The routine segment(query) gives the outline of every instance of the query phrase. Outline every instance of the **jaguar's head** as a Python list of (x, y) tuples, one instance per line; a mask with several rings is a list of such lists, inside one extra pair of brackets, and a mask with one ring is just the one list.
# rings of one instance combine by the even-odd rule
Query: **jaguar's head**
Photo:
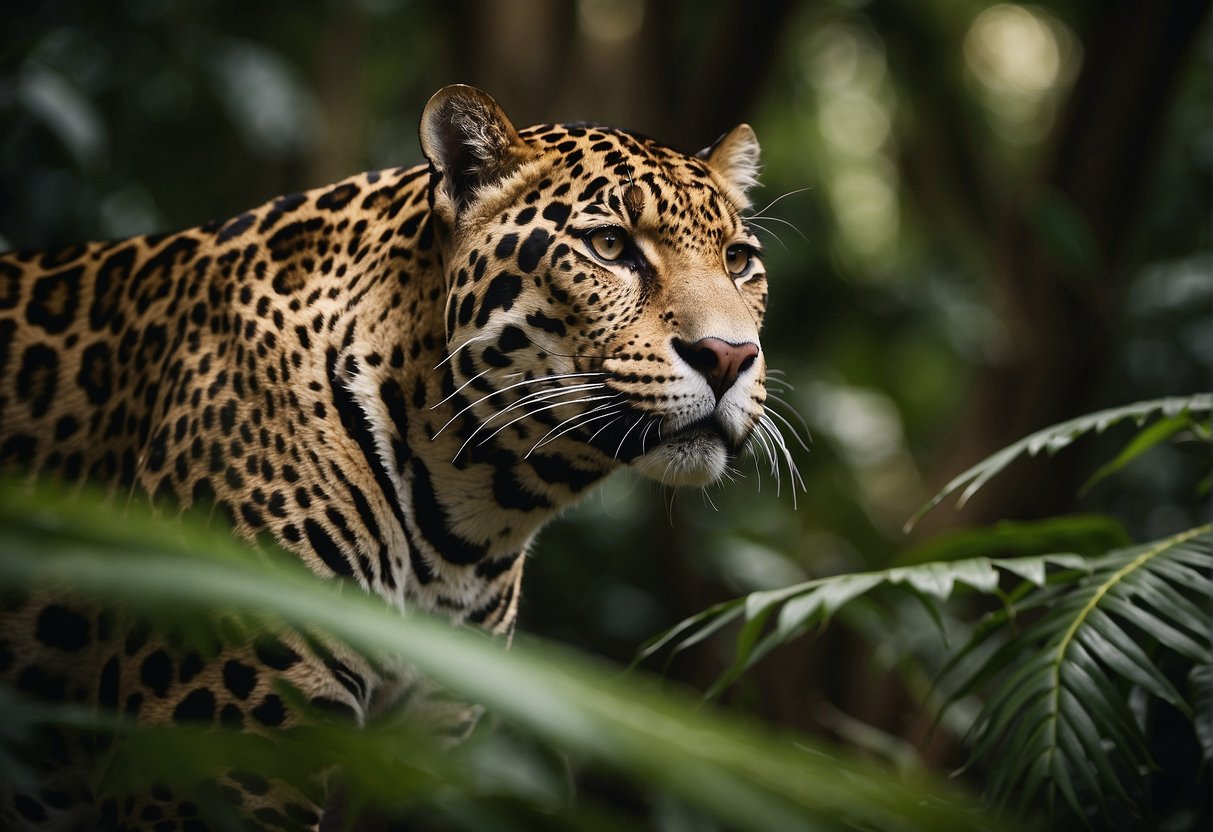
[(471, 87), (455, 86), (438, 91), (423, 112), (420, 135), (431, 169), (431, 193), (447, 279), (446, 330), (456, 385), (467, 385), (486, 431), (514, 433), (525, 454), (557, 441), (587, 463), (603, 468), (626, 462), (650, 477), (670, 484), (703, 485), (718, 479), (747, 442), (764, 412), (766, 362), (759, 338), (768, 293), (759, 244), (741, 214), (750, 204), (746, 193), (756, 182), (759, 148), (752, 129), (742, 124), (696, 155), (686, 155), (639, 136), (600, 126), (541, 125), (518, 132), (491, 97)]

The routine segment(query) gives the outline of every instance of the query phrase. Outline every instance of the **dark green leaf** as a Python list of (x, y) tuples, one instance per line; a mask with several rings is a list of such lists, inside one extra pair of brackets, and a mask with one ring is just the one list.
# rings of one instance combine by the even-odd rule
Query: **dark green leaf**
[[(1106, 807), (1113, 797), (1133, 809), (1131, 795), (1145, 793), (1144, 773), (1152, 767), (1144, 739), (1126, 694), (1132, 685), (1148, 693), (1146, 703), (1162, 699), (1190, 716), (1194, 709), (1161, 671), (1142, 644), (1166, 651), (1170, 659), (1207, 660), (1211, 648), (1207, 616), (1198, 611), (1213, 602), (1208, 594), (1193, 593), (1191, 582), (1176, 583), (1176, 566), (1194, 550), (1206, 550), (1213, 539), (1207, 526), (1156, 542), (1117, 550), (1092, 562), (1092, 572), (1057, 573), (1048, 585), (1016, 598), (1013, 616), (1004, 610), (990, 617), (1001, 630), (1032, 609), (1035, 623), (1004, 641), (976, 665), (951, 660), (953, 694), (943, 706), (948, 707), (958, 697), (997, 681), (973, 731), (971, 764), (986, 763), (991, 771), (989, 794), (1001, 804), (1018, 791), (1020, 804), (1029, 806), (1038, 790), (1060, 795), (1077, 817), (1084, 818), (1091, 806)], [(969, 644), (956, 653), (961, 656), (1000, 634), (978, 628)], [(1157, 607), (1175, 599), (1164, 616)], [(1134, 624), (1132, 632), (1119, 624), (1117, 619)]]
[[(1110, 618), (1095, 610), (1087, 618), (1088, 626), (1078, 629), (1077, 638), (1100, 660), (1120, 675), (1181, 710), (1187, 708), (1181, 696), (1143, 651), (1124, 630), (1115, 625)], [(1059, 660), (1064, 660), (1064, 656), (1059, 656)]]
[(936, 561), (953, 561), (965, 558), (1006, 556), (1012, 554), (1019, 557), (1067, 552), (1083, 556), (1091, 556), (1131, 544), (1121, 522), (1102, 515), (1073, 515), (1028, 522), (1002, 521), (992, 526), (960, 530), (937, 536), (910, 549), (898, 559), (899, 566)]
[(1120, 452), (1115, 458), (1102, 466), (1086, 481), (1079, 491), (1080, 496), (1086, 494), (1098, 482), (1123, 468), (1132, 461), (1152, 448), (1192, 425), (1191, 416), (1185, 413), (1179, 415), (1166, 417), (1150, 425), (1135, 436)]
[(1035, 456), (1045, 449), (1051, 454), (1068, 445), (1080, 436), (1093, 432), (1100, 433), (1111, 425), (1131, 419), (1140, 423), (1159, 411), (1168, 416), (1176, 416), (1182, 413), (1206, 413), (1213, 410), (1213, 394), (1198, 394), (1185, 397), (1173, 397), (1140, 402), (1085, 415), (1044, 429), (1024, 438), (978, 463), (952, 480), (907, 522), (906, 529), (911, 528), (917, 520), (952, 494), (962, 491), (959, 501), (961, 506), (979, 489), (1021, 455)]

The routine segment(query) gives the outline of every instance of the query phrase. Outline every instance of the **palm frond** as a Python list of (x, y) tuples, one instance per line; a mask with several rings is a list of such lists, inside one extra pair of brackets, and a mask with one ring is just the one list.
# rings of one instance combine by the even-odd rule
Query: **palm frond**
[[(709, 696), (715, 696), (775, 648), (816, 627), (824, 626), (842, 606), (868, 593), (886, 587), (897, 587), (913, 593), (928, 603), (948, 600), (960, 585), (988, 594), (996, 590), (1005, 574), (1015, 576), (1035, 586), (1044, 586), (1051, 569), (1086, 570), (1086, 561), (1080, 555), (1065, 553), (1001, 559), (982, 557), (898, 567), (866, 573), (852, 573), (812, 580), (779, 589), (756, 592), (715, 606), (685, 620), (646, 643), (638, 653), (637, 664), (669, 647), (673, 654), (699, 642), (733, 621), (742, 620), (732, 664), (709, 690)], [(772, 615), (778, 612), (774, 626), (767, 628)]]
[[(1039, 591), (1028, 592), (1014, 606), (991, 617), (994, 626), (981, 627), (941, 672), (940, 685), (951, 692), (945, 708), (960, 697), (992, 685), (992, 692), (971, 729), (972, 762), (989, 767), (989, 793), (1001, 804), (1016, 798), (1020, 806), (1037, 805), (1041, 796), (1052, 811), (1062, 801), (1082, 819), (1092, 806), (1107, 812), (1118, 802), (1132, 807), (1145, 794), (1146, 772), (1152, 767), (1142, 714), (1129, 701), (1134, 690), (1152, 707), (1164, 702), (1192, 721), (1197, 707), (1164, 669), (1164, 660), (1190, 668), (1182, 676), (1207, 674), (1210, 661), (1210, 616), (1213, 611), (1213, 582), (1208, 573), (1213, 535), (1206, 526), (1151, 543), (1116, 550), (1090, 562), (1090, 572), (1073, 573), (1063, 585), (1053, 587), (1047, 603), (1040, 603)], [(1017, 633), (1009, 624), (1015, 618), (1032, 622)], [(1193, 728), (1207, 733), (1207, 715), (1200, 716)], [(983, 653), (984, 659), (975, 663), (966, 660)], [(991, 637), (999, 644), (990, 650)], [(1209, 760), (1207, 739), (1203, 751)]]
[(957, 491), (961, 491), (957, 504), (963, 506), (979, 489), (1021, 455), (1036, 456), (1043, 451), (1051, 455), (1085, 434), (1102, 432), (1112, 425), (1132, 419), (1140, 426), (1154, 415), (1160, 413), (1167, 419), (1166, 430), (1153, 431), (1135, 446), (1131, 444), (1122, 455), (1097, 472), (1090, 482), (1115, 470), (1140, 453), (1189, 425), (1202, 430), (1194, 416), (1213, 410), (1213, 394), (1198, 394), (1190, 396), (1156, 399), (1099, 411), (1042, 429), (999, 451), (957, 476), (906, 522), (906, 530), (910, 529), (919, 519)]
[[(1069, 553), (1000, 559), (979, 557), (817, 579), (777, 590), (758, 592), (717, 606), (688, 619), (653, 640), (641, 652), (639, 661), (667, 648), (676, 651), (698, 642), (730, 622), (741, 621), (732, 663), (708, 692), (714, 697), (776, 647), (828, 622), (845, 605), (874, 591), (897, 587), (929, 604), (950, 599), (962, 586), (983, 594), (1001, 594), (1005, 605), (976, 627), (968, 642), (952, 655), (939, 674), (939, 690), (946, 694), (939, 717), (963, 697), (990, 694), (965, 739), (971, 744), (972, 764), (989, 768), (989, 794), (1003, 805), (1018, 797), (1020, 807), (1030, 805), (1043, 791), (1051, 811), (1061, 801), (1081, 817), (1091, 805), (1107, 810), (1117, 800), (1132, 808), (1143, 792), (1151, 763), (1145, 729), (1129, 698), (1136, 690), (1150, 702), (1163, 702), (1196, 725), (1208, 761), (1213, 730), (1195, 692), (1211, 672), (1209, 620), (1213, 612), (1213, 580), (1208, 574), (1213, 533), (1202, 527), (1157, 542), (1119, 548), (1092, 559)], [(1162, 665), (1184, 667), (1184, 692)], [(1005, 594), (998, 588), (1005, 578), (1020, 578), (1018, 586)]]

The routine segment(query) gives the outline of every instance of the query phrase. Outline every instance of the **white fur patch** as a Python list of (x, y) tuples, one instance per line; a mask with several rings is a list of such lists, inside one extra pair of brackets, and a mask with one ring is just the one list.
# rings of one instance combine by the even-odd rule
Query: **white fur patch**
[(645, 476), (666, 485), (675, 486), (702, 486), (712, 484), (725, 473), (728, 463), (728, 455), (723, 440), (707, 430), (690, 432), (658, 447), (635, 461), (634, 468)]
[(760, 147), (753, 131), (748, 124), (740, 124), (712, 145), (698, 154), (722, 180), (728, 197), (740, 209), (744, 210), (753, 207), (747, 193), (757, 184), (760, 172)]

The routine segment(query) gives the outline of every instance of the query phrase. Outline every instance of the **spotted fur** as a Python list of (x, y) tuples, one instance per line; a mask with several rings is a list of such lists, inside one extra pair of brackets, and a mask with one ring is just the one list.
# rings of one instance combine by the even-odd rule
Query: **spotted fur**
[[(663, 483), (702, 484), (716, 480), (746, 443), (763, 413), (765, 362), (758, 340), (768, 292), (757, 242), (741, 216), (757, 171), (757, 142), (744, 124), (695, 157), (627, 132), (599, 126), (541, 125), (518, 132), (489, 96), (468, 87), (448, 87), (432, 98), (422, 117), (421, 140), (429, 165), (363, 174), (329, 187), (281, 197), (232, 219), (173, 234), (0, 255), (0, 467), (147, 494), (159, 503), (211, 512), (247, 538), (270, 537), (324, 577), (348, 581), (401, 609), (418, 607), (501, 634), (513, 627), (527, 546), (541, 526), (613, 470), (626, 464)], [(298, 720), (275, 686), (285, 679), (316, 705), (361, 719), (408, 694), (407, 672), (388, 673), (303, 634), (263, 634), (250, 644), (205, 656), (176, 650), (135, 624), (49, 596), (9, 605), (0, 635), (0, 670), (19, 691), (45, 698), (94, 702), (150, 722), (225, 724), (266, 731)], [(231, 772), (222, 782), (249, 815), (269, 825), (316, 828), (321, 804), (277, 790), (251, 773)], [(201, 823), (162, 789), (137, 801), (96, 800), (97, 823), (195, 828)], [(39, 826), (59, 808), (51, 797), (16, 793), (0, 823)], [(622, 240), (618, 258), (603, 258), (599, 247)]]

